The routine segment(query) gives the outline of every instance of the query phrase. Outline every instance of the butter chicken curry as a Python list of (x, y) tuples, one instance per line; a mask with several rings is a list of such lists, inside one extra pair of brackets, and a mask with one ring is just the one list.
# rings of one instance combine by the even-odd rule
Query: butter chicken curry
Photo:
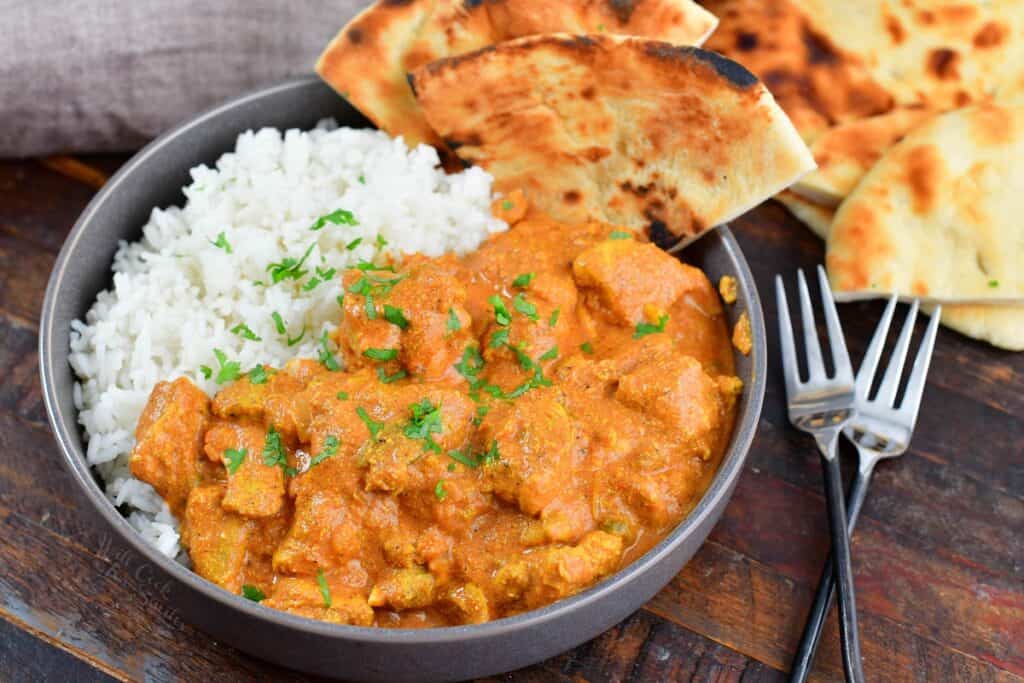
[(578, 592), (634, 560), (677, 524), (701, 497), (730, 438), (741, 381), (733, 375), (732, 351), (719, 295), (703, 273), (667, 254), (638, 235), (598, 222), (564, 226), (526, 209), (522, 197), (499, 202), (495, 212), (513, 226), (463, 258), (407, 256), (399, 265), (362, 264), (344, 273), (343, 315), (332, 342), (325, 335), (320, 359), (296, 359), (279, 369), (259, 365), (211, 399), (185, 377), (155, 387), (138, 425), (131, 472), (155, 487), (182, 524), (182, 539), (197, 573), (223, 587), (274, 608), (329, 622), (367, 626), (424, 627), (478, 623), (540, 607)]

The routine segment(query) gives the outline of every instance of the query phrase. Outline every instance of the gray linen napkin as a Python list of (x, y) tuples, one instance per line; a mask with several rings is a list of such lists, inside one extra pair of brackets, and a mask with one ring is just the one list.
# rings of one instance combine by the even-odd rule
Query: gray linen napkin
[(337, 32), (367, 1), (355, 0), (0, 0), (0, 157), (19, 157), (67, 152), (132, 151), (167, 128), (223, 100), (286, 77), (311, 73), (318, 54)]

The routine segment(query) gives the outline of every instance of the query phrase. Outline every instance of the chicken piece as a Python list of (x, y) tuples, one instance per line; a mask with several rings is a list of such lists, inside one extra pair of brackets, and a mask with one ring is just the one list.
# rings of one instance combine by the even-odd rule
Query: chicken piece
[(373, 607), (389, 607), (395, 610), (420, 609), (431, 606), (434, 602), (436, 582), (433, 575), (421, 568), (409, 568), (388, 571), (372, 588), (367, 601)]
[(290, 439), (296, 437), (296, 419), (292, 399), (294, 395), (301, 391), (305, 383), (288, 370), (280, 371), (264, 366), (264, 381), (260, 383), (253, 383), (253, 373), (228, 385), (219, 391), (212, 401), (212, 410), (215, 415), (228, 419), (246, 418), (273, 424), (278, 431)]
[(332, 623), (362, 626), (372, 626), (375, 614), (363, 596), (353, 594), (342, 585), (333, 583), (325, 576), (326, 592), (314, 578), (281, 578), (277, 583), (271, 596), (261, 603), (265, 606)]
[(335, 563), (357, 556), (363, 544), (363, 530), (358, 520), (354, 519), (345, 500), (338, 493), (328, 490), (316, 490), (304, 493), (297, 498), (291, 528), (273, 554), (272, 563), (274, 571), (291, 574), (312, 573), (319, 566)]
[(234, 593), (241, 589), (242, 573), (248, 550), (248, 545), (256, 529), (254, 522), (224, 509), (222, 505), (225, 491), (222, 485), (194, 487), (188, 497), (184, 515), (182, 541), (187, 546), (195, 571), (200, 575)]
[(577, 285), (620, 325), (633, 326), (645, 318), (645, 310), (665, 311), (688, 290), (703, 286), (707, 278), (700, 270), (682, 263), (653, 244), (627, 239), (604, 240), (583, 251), (573, 260), (572, 269)]
[[(381, 428), (375, 439), (366, 440), (357, 454), (357, 464), (367, 468), (365, 479), (366, 490), (394, 493), (401, 493), (411, 488), (422, 488), (426, 483), (421, 472), (411, 466), (430, 454), (441, 454), (449, 450), (462, 447), (468, 438), (477, 408), (470, 398), (461, 392), (445, 389), (425, 389), (415, 384), (383, 394), (384, 411), (396, 416)], [(428, 483), (431, 488), (436, 484), (435, 480)]]
[(617, 568), (623, 552), (623, 540), (620, 536), (602, 531), (589, 532), (576, 546), (560, 545), (540, 548), (502, 567), (495, 575), (495, 589), (505, 600), (520, 604), (528, 610), (563, 598), (580, 591)]
[(205, 435), (204, 447), (207, 457), (218, 462), (224, 462), (228, 472), (227, 492), (222, 503), (225, 509), (249, 517), (269, 517), (278, 514), (285, 504), (285, 486), (284, 471), (281, 466), (265, 464), (263, 453), (267, 439), (267, 431), (258, 425), (241, 423), (218, 423), (209, 429)]
[(130, 468), (135, 477), (150, 484), (167, 503), (175, 514), (179, 514), (193, 487), (199, 483), (198, 467), (203, 435), (209, 416), (209, 400), (205, 393), (185, 377), (169, 382), (160, 382), (155, 386), (139, 419), (136, 431), (136, 444), (130, 456)]
[[(413, 376), (433, 379), (447, 375), (471, 339), (471, 317), (465, 309), (466, 289), (456, 275), (453, 261), (410, 258), (404, 271), (400, 272), (349, 270), (345, 276), (346, 289), (345, 312), (338, 336), (352, 367), (374, 365), (390, 376), (401, 368)], [(367, 352), (373, 354), (373, 349), (399, 352), (394, 360), (383, 360), (366, 357)]]
[(479, 451), (484, 452), (496, 452), (496, 457), (488, 457), (481, 470), (496, 496), (516, 505), (528, 515), (536, 515), (561, 493), (567, 481), (571, 481), (574, 464), (577, 426), (560, 400), (560, 394), (554, 389), (533, 389), (515, 401), (495, 406), (482, 421), (477, 437)]
[(451, 616), (454, 623), (465, 624), (477, 624), (486, 622), (491, 619), (491, 607), (484, 592), (477, 584), (467, 583), (452, 588), (445, 592), (438, 604), (442, 610)]
[(550, 542), (569, 543), (577, 542), (584, 534), (593, 529), (595, 525), (591, 510), (586, 498), (575, 492), (564, 494), (545, 507), (541, 514), (541, 520), (546, 540)]
[[(542, 272), (536, 275), (526, 287), (513, 287), (511, 296), (503, 297), (503, 302), (510, 315), (510, 324), (504, 325), (498, 324), (497, 315), (493, 316), (485, 336), (486, 344), (483, 353), (485, 360), (490, 363), (498, 358), (519, 365), (518, 357), (507, 345), (514, 345), (520, 348), (534, 361), (554, 347), (565, 349), (569, 347), (573, 331), (571, 324), (566, 324), (575, 311), (578, 300), (578, 291), (571, 277), (560, 274)], [(551, 325), (553, 315), (556, 325)]]
[(665, 355), (641, 364), (621, 378), (615, 395), (617, 399), (625, 404), (662, 420), (696, 454), (705, 459), (710, 458), (725, 408), (718, 383), (704, 371), (700, 363), (690, 356)]

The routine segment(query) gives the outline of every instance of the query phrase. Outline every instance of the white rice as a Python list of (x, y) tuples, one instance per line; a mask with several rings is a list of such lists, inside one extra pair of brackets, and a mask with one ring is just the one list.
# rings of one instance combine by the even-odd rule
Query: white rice
[[(79, 379), (73, 394), (88, 441), (87, 458), (106, 484), (106, 493), (143, 537), (167, 556), (180, 552), (177, 523), (153, 488), (131, 476), (128, 466), (135, 425), (156, 382), (185, 375), (211, 395), (217, 391), (215, 348), (246, 370), (261, 362), (279, 367), (293, 357), (316, 357), (320, 334), (335, 327), (340, 316), (341, 270), (361, 260), (373, 260), (382, 254), (468, 252), (490, 234), (508, 229), (506, 224), (490, 216), (491, 177), (478, 168), (447, 176), (438, 166), (436, 150), (425, 145), (409, 150), (403, 141), (377, 131), (338, 128), (327, 120), (308, 132), (267, 129), (240, 134), (235, 151), (221, 156), (214, 170), (203, 165), (192, 169), (184, 208), (154, 209), (138, 243), (121, 243), (114, 259), (113, 289), (102, 292), (84, 320), (72, 323), (70, 361)], [(300, 256), (313, 244), (303, 278), (272, 284), (267, 265)], [(310, 229), (316, 219), (340, 208), (353, 212), (357, 226), (328, 224), (317, 232)], [(318, 267), (337, 269), (338, 274), (309, 291), (302, 291)], [(303, 340), (290, 348), (271, 316), (277, 312), (294, 338), (305, 328)], [(250, 341), (230, 331), (242, 322), (262, 341)], [(213, 244), (222, 232), (232, 252)], [(214, 378), (206, 379), (199, 368), (213, 368)], [(363, 240), (354, 250), (345, 249), (356, 237)]]

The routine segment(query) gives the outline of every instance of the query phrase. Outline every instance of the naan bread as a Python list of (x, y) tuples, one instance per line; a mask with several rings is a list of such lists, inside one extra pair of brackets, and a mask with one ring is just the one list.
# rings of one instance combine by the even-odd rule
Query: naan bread
[(1024, 171), (1024, 101), (1013, 104), (983, 104), (956, 110), (921, 124), (885, 154), (840, 207), (830, 230), (827, 254), (828, 269), (836, 297), (847, 300), (875, 296), (882, 292), (894, 292), (931, 301), (985, 303), (1002, 300), (1024, 303)]
[(342, 29), (321, 56), (315, 68), (322, 78), (383, 130), (392, 135), (403, 135), (407, 144), (429, 143), (444, 150), (442, 140), (432, 131), (420, 113), (405, 77), (414, 68), (441, 58), (458, 55), (514, 38), (541, 33), (562, 32), (575, 33), (602, 32), (640, 35), (686, 45), (699, 45), (716, 28), (716, 18), (690, 0), (577, 0), (573, 2), (552, 2), (548, 0), (409, 0), (405, 2), (378, 2), (361, 13)]
[(961, 107), (1009, 89), (1014, 91), (1024, 86), (1024, 2), (1012, 0), (709, 0), (703, 5), (721, 18), (719, 27), (706, 46), (742, 63), (760, 76), (809, 142), (829, 127), (889, 111), (893, 106), (916, 106), (936, 110)]
[(567, 223), (593, 218), (638, 229), (665, 230), (687, 239), (737, 216), (787, 186), (814, 166), (809, 150), (764, 86), (743, 67), (709, 51), (628, 37), (548, 35), (520, 39), (457, 58), (435, 62), (412, 73), (411, 82), (428, 121), (464, 161), (481, 166), (493, 174), (498, 191), (523, 188), (533, 205)]
[(828, 35), (837, 48), (860, 58), (875, 81), (901, 105), (917, 105), (932, 109), (960, 107), (996, 94), (1005, 83), (1015, 82), (1024, 69), (1024, 3), (1017, 0), (817, 0), (793, 0), (818, 29), (828, 27)]
[(916, 125), (935, 113), (919, 108), (898, 108), (888, 113), (838, 125), (817, 136), (810, 147), (818, 168), (804, 176), (793, 187), (791, 191), (821, 206), (835, 207), (850, 194), (863, 177), (884, 153)]
[(803, 223), (820, 238), (827, 239), (830, 226), (835, 214), (835, 209), (820, 205), (788, 189), (779, 193), (774, 197), (786, 207), (791, 214)]
[[(1024, 351), (1024, 306), (996, 304), (943, 304), (941, 324), (966, 336), (986, 342), (996, 347), (1013, 351)], [(775, 197), (796, 217), (822, 238), (827, 239), (829, 228), (835, 214), (834, 209), (819, 206), (788, 190), (780, 193)], [(927, 304), (921, 308), (930, 314), (935, 308), (934, 304)]]
[(820, 27), (792, 0), (706, 0), (702, 4), (720, 19), (719, 26), (706, 43), (706, 47), (741, 63), (761, 78), (808, 143), (828, 128), (837, 124), (890, 111), (894, 104), (892, 97), (872, 78), (861, 59), (836, 47), (831, 37), (833, 31), (844, 27)]

